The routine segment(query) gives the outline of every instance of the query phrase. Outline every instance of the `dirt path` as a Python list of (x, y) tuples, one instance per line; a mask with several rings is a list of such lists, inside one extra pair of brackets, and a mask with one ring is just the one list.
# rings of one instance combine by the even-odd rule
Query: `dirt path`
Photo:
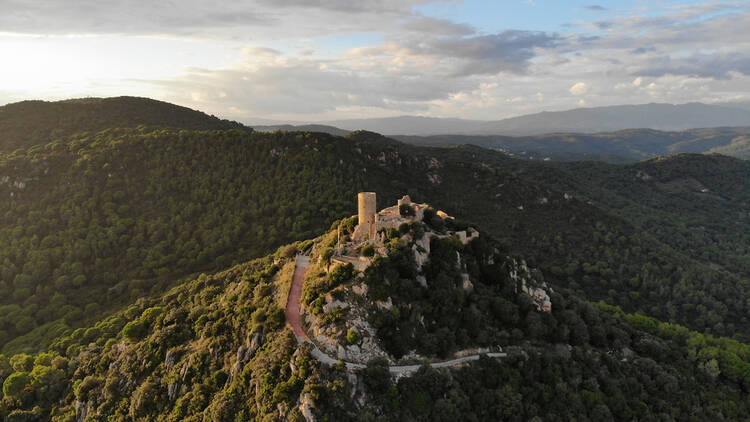
[[(303, 280), (306, 272), (310, 264), (307, 256), (300, 255), (297, 258), (292, 284), (288, 297), (285, 313), (287, 320), (290, 324), (297, 339), (298, 343), (310, 343), (313, 347), (311, 354), (316, 359), (325, 364), (330, 365), (338, 364), (339, 360), (328, 355), (319, 349), (308, 337), (304, 331), (301, 319), (300, 310), (300, 301), (301, 297)], [(478, 360), (481, 355), (478, 354), (445, 361), (430, 363), (430, 366), (434, 368), (444, 368), (468, 362)], [(392, 374), (401, 375), (412, 373), (417, 371), (422, 365), (416, 365), (389, 366), (389, 370)], [(347, 369), (352, 370), (365, 368), (365, 365), (351, 362), (344, 362)], [(502, 358), (508, 354), (501, 352), (495, 353), (486, 353), (485, 355), (492, 358)]]
[(301, 320), (300, 311), (300, 304), (303, 280), (309, 264), (309, 260), (307, 256), (299, 255), (296, 260), (292, 284), (288, 297), (285, 312), (286, 318), (289, 322), (299, 342), (310, 341), (304, 331)]

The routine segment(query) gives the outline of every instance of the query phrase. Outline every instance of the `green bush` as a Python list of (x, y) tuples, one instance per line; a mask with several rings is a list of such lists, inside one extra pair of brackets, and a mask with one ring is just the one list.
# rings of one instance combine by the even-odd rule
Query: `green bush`
[(366, 257), (371, 257), (374, 255), (375, 251), (374, 247), (370, 244), (365, 244), (361, 249), (361, 255), (365, 256)]
[(31, 380), (27, 372), (16, 372), (11, 375), (4, 381), (3, 386), (3, 392), (6, 397), (12, 397), (16, 395), (25, 387), (29, 384)]
[(410, 205), (406, 204), (403, 204), (399, 206), (399, 212), (401, 216), (407, 217), (414, 216), (415, 212), (414, 208)]
[(27, 354), (18, 354), (11, 357), (10, 362), (11, 365), (16, 372), (26, 372), (30, 371), (33, 367), (34, 363), (34, 358)]
[(131, 341), (135, 341), (141, 339), (145, 335), (147, 331), (147, 327), (144, 323), (139, 320), (135, 320), (137, 321), (132, 321), (126, 324), (124, 328), (122, 329), (121, 334)]
[(347, 331), (346, 339), (348, 343), (348, 344), (352, 345), (357, 344), (360, 342), (361, 338), (360, 333), (355, 330), (352, 328)]
[(299, 251), (296, 245), (288, 245), (284, 247), (283, 247), (281, 252), (281, 256), (285, 258), (291, 258), (295, 256)]

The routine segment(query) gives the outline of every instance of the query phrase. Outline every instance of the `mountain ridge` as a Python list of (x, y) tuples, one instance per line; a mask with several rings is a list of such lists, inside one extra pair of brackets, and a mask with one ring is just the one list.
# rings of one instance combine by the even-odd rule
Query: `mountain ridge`
[(165, 102), (142, 97), (123, 96), (103, 98), (95, 97), (54, 101), (31, 100), (7, 104), (0, 107), (0, 152), (11, 152), (16, 149), (46, 144), (53, 141), (69, 137), (82, 129), (95, 132), (106, 129), (119, 128), (134, 128), (140, 126), (156, 126), (198, 130), (225, 129), (235, 129), (250, 130), (240, 123), (220, 119), (192, 109)]
[(363, 129), (388, 135), (505, 135), (522, 136), (566, 132), (591, 133), (631, 129), (649, 128), (661, 130), (681, 130), (705, 127), (740, 126), (750, 126), (750, 110), (722, 105), (709, 105), (701, 103), (672, 104), (660, 103), (650, 103), (635, 105), (622, 105), (582, 108), (560, 111), (547, 111), (497, 120), (469, 120), (449, 118), (443, 119), (439, 118), (412, 116), (401, 116), (389, 118), (356, 119), (325, 121), (319, 123), (349, 130)]

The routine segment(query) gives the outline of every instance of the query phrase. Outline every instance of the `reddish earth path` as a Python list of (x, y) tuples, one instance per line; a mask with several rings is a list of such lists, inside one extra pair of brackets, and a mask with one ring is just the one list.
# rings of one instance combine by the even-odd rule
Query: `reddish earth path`
[(299, 341), (304, 341), (308, 340), (302, 325), (300, 313), (300, 301), (301, 297), (303, 280), (309, 264), (308, 256), (299, 255), (296, 260), (295, 269), (293, 277), (292, 285), (289, 292), (285, 313), (287, 321), (289, 321), (295, 335)]

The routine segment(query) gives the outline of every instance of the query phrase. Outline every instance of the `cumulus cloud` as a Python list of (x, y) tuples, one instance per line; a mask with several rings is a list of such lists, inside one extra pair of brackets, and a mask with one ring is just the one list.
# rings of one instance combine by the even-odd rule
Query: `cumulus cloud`
[[(298, 116), (343, 113), (355, 110), (385, 114), (417, 112), (436, 115), (458, 115), (471, 118), (495, 118), (535, 111), (662, 100), (672, 102), (715, 101), (750, 94), (750, 7), (739, 2), (718, 2), (684, 6), (647, 5), (614, 13), (598, 3), (575, 9), (583, 21), (567, 25), (562, 33), (501, 28), (483, 29), (445, 17), (424, 16), (418, 7), (427, 0), (216, 0), (210, 3), (197, 0), (164, 1), (136, 0), (61, 1), (55, 0), (0, 0), (0, 32), (28, 34), (117, 34), (110, 37), (140, 38), (144, 35), (211, 46), (222, 63), (207, 60), (151, 77), (133, 76), (127, 84), (142, 83), (156, 91), (128, 92), (139, 96), (158, 91), (160, 98), (232, 117), (293, 114)], [(150, 63), (158, 60), (151, 55), (142, 57)], [(128, 54), (140, 54), (133, 47)]]
[(360, 58), (371, 57), (389, 57), (400, 69), (411, 68), (415, 65), (421, 68), (412, 70), (424, 71), (429, 67), (429, 71), (448, 77), (462, 77), (476, 75), (495, 74), (501, 72), (524, 73), (528, 67), (529, 61), (537, 55), (537, 50), (551, 48), (563, 41), (559, 36), (542, 32), (532, 31), (511, 30), (495, 34), (468, 36), (413, 37), (409, 36), (395, 38), (385, 45), (355, 49), (350, 52), (351, 56)]
[(180, 78), (152, 82), (168, 92), (169, 96), (197, 102), (208, 108), (214, 108), (227, 103), (240, 105), (249, 113), (289, 113), (293, 114), (322, 113), (341, 107), (359, 106), (364, 107), (376, 107), (409, 112), (425, 110), (427, 102), (448, 98), (454, 93), (473, 88), (473, 82), (458, 79), (449, 84), (440, 78), (426, 76), (409, 78), (399, 75), (363, 72), (355, 73), (331, 64), (324, 66), (317, 60), (298, 60), (285, 63), (263, 64), (245, 69), (214, 70), (196, 69)]
[(585, 95), (588, 92), (589, 88), (587, 84), (583, 82), (578, 82), (570, 87), (569, 92), (574, 95), (577, 96)]

